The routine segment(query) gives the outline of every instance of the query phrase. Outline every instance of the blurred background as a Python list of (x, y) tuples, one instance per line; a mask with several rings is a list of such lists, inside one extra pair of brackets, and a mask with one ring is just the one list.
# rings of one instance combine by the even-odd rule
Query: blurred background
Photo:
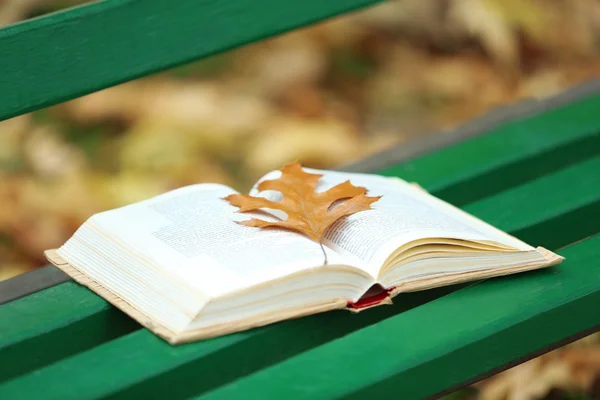
[[(97, 212), (144, 199), (177, 187), (200, 182), (222, 182), (244, 192), (261, 175), (295, 159), (310, 167), (327, 168), (341, 166), (409, 139), (422, 138), (461, 124), (497, 106), (509, 104), (527, 98), (544, 98), (600, 74), (600, 2), (593, 0), (406, 0), (394, 1), (136, 81), (0, 123), (0, 281), (46, 264), (41, 251), (61, 245), (85, 219)], [(456, 399), (600, 399), (600, 343), (596, 335), (541, 357), (451, 396)], [(0, 25), (6, 25), (82, 2), (75, 0), (0, 0)]]

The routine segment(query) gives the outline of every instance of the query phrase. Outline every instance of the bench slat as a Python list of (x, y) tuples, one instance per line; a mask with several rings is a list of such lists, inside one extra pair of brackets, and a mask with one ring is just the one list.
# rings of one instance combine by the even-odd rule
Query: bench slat
[(98, 296), (89, 296), (89, 290), (73, 282), (68, 282), (10, 303), (0, 307), (0, 371), (0, 382), (102, 343), (139, 328), (139, 325)]
[[(26, 372), (113, 339), (116, 335), (132, 331), (140, 326), (131, 326), (131, 320), (125, 315), (115, 310), (106, 302), (87, 290), (71, 283), (58, 286), (54, 288), (0, 307), (0, 326), (12, 326), (23, 331), (10, 335), (6, 334), (0, 335), (0, 359), (9, 360), (13, 367), (0, 371), (0, 380)], [(593, 220), (587, 217), (585, 207), (597, 207), (597, 191), (599, 186), (588, 180), (597, 175), (587, 173), (580, 176), (580, 168), (576, 166), (559, 172), (559, 180), (569, 183), (569, 190), (561, 193), (570, 193), (571, 200), (565, 203), (559, 197), (552, 203), (553, 197), (545, 199), (546, 207), (539, 207), (529, 201), (528, 196), (551, 191), (555, 184), (553, 175), (531, 183), (537, 187), (530, 191), (517, 189), (506, 192), (500, 201), (492, 197), (467, 207), (467, 211), (488, 220), (492, 224), (514, 231), (525, 240), (533, 243), (538, 235), (548, 247), (554, 248), (585, 236), (578, 233), (593, 230)], [(52, 346), (53, 351), (40, 356), (26, 350), (50, 346), (63, 337), (69, 337), (62, 346)], [(510, 221), (511, 215), (501, 211), (528, 206), (533, 209), (522, 217)], [(553, 231), (565, 226), (576, 217), (581, 220), (577, 229), (563, 230), (563, 235), (552, 235)], [(39, 315), (45, 315), (43, 319), (30, 318), (21, 309), (32, 309)], [(504, 206), (494, 213), (485, 212), (491, 207), (490, 203), (501, 202)], [(549, 221), (535, 229), (536, 222), (555, 216), (555, 222)], [(429, 292), (431, 300), (447, 292), (442, 290)], [(421, 173), (424, 178), (428, 177), (427, 170), (420, 168), (413, 176)], [(82, 326), (96, 328), (81, 336)], [(589, 166), (596, 169), (597, 161), (591, 160)], [(429, 180), (429, 184), (435, 187), (439, 182)], [(554, 238), (563, 238), (560, 243), (555, 242)], [(62, 299), (62, 304), (57, 304), (55, 299)], [(439, 157), (444, 157), (444, 152), (438, 152)], [(544, 229), (552, 223), (553, 229)], [(496, 181), (492, 179), (489, 184), (494, 185)], [(56, 313), (57, 308), (64, 312)]]
[[(403, 144), (372, 156), (368, 159), (345, 166), (343, 170), (359, 172), (378, 172), (385, 175), (402, 176), (418, 181), (432, 193), (456, 205), (464, 205), (483, 197), (482, 188), (487, 196), (586, 158), (600, 150), (600, 119), (594, 117), (594, 110), (600, 107), (600, 96), (593, 93), (600, 90), (600, 79), (527, 107), (522, 103), (493, 112), (493, 121), (502, 121), (501, 128), (494, 128), (499, 124), (468, 123), (451, 132), (434, 135), (450, 141), (453, 136), (458, 143), (415, 159), (404, 153), (407, 145)], [(22, 284), (29, 284), (33, 289), (35, 280), (24, 275), (5, 282), (0, 282), (0, 305), (12, 300), (11, 295), (15, 298), (22, 297)], [(468, 150), (461, 150), (470, 142), (458, 140), (466, 135), (481, 135), (481, 131), (474, 131), (473, 124), (489, 130), (486, 134), (472, 139)], [(446, 166), (451, 157), (456, 157), (460, 162), (450, 163), (453, 170), (451, 174), (437, 175), (438, 165)], [(69, 277), (52, 266), (48, 273), (48, 279), (67, 281)], [(383, 166), (392, 164), (396, 154), (403, 154), (402, 163), (382, 170)], [(491, 148), (497, 150), (478, 157), (478, 148)], [(492, 133), (504, 135), (507, 140), (498, 141), (490, 137)], [(37, 291), (53, 286), (44, 279)], [(37, 280), (43, 274), (43, 269), (32, 272)], [(551, 136), (541, 143), (538, 139), (549, 132)], [(560, 121), (563, 130), (555, 131), (556, 121)], [(485, 185), (472, 184), (473, 190), (467, 183), (484, 181)], [(525, 116), (521, 115), (523, 106), (529, 109)], [(566, 123), (573, 118), (577, 123)], [(565, 127), (574, 130), (569, 133)]]
[[(525, 165), (540, 173), (555, 168), (555, 164), (549, 163), (542, 157), (534, 157), (532, 162), (527, 160), (540, 152), (557, 154), (564, 153), (564, 148), (571, 148), (574, 144), (587, 143), (586, 148), (600, 150), (600, 146), (590, 146), (598, 137), (600, 120), (591, 116), (600, 106), (600, 96), (591, 96), (546, 113), (506, 125), (498, 131), (449, 147), (384, 171), (388, 175), (397, 175), (420, 183), (435, 195), (442, 197), (458, 187), (464, 188), (466, 183), (486, 177), (489, 187), (500, 187), (506, 184), (505, 174), (493, 172), (506, 170), (507, 165)], [(21, 299), (0, 307), (0, 326), (28, 327), (17, 340), (0, 334), (0, 359), (21, 353), (10, 348), (35, 348), (34, 343), (54, 343), (55, 331), (67, 339), (65, 345), (56, 347), (45, 357), (33, 356), (21, 357), (21, 367), (13, 369), (11, 375), (36, 368), (107, 341), (115, 337), (113, 332), (126, 332), (131, 328), (128, 317), (113, 310), (111, 306), (89, 291), (79, 289), (74, 285), (59, 285), (50, 292), (43, 291), (28, 300)], [(536, 235), (545, 233), (524, 231), (520, 221), (513, 222), (494, 219), (497, 214), (482, 213), (476, 208), (471, 211), (506, 229), (514, 229), (526, 240), (533, 242)], [(36, 320), (26, 320), (26, 315), (18, 312), (21, 302), (47, 318)], [(572, 203), (573, 199), (569, 203), (555, 202), (555, 208), (564, 212), (578, 212), (584, 203)], [(52, 298), (74, 299), (65, 303), (64, 314), (54, 314), (55, 302), (45, 300), (46, 292)], [(478, 198), (482, 193), (461, 189), (458, 200), (468, 203)], [(93, 333), (82, 335), (77, 320), (86, 320), (86, 326), (97, 326)], [(495, 151), (485, 151), (485, 157), (477, 156), (479, 148), (488, 149), (496, 145)], [(531, 174), (523, 170), (517, 175), (525, 182)], [(502, 135), (507, 141), (493, 139), (493, 133)], [(431, 299), (443, 292), (432, 291)], [(582, 151), (574, 149), (573, 154), (581, 155)], [(0, 380), (8, 373), (0, 371)], [(439, 174), (440, 168), (444, 168), (445, 174)], [(552, 240), (546, 234), (543, 240)], [(532, 195), (525, 190), (523, 196)], [(454, 156), (456, 163), (449, 162)], [(580, 192), (586, 188), (579, 186)], [(518, 206), (512, 203), (509, 208)], [(569, 122), (573, 118), (577, 123)], [(100, 305), (91, 307), (91, 303)], [(510, 196), (519, 194), (511, 192)]]
[[(113, 395), (136, 396), (168, 390), (169, 394), (184, 396), (196, 394), (233, 380), (324, 343), (335, 343), (335, 339), (373, 324), (402, 317), (404, 311), (415, 305), (421, 305), (407, 314), (421, 308), (423, 303), (447, 293), (455, 288), (444, 289), (404, 295), (398, 298), (394, 307), (384, 307), (356, 315), (345, 313), (328, 313), (285, 322), (211, 340), (175, 347), (168, 345), (146, 330), (140, 330), (64, 360), (35, 372), (15, 379), (0, 387), (0, 395), (19, 392), (21, 396), (36, 395), (28, 389), (43, 386), (65, 398), (75, 396), (83, 390), (91, 396)], [(572, 231), (569, 218), (561, 218), (594, 201), (585, 196), (583, 204), (578, 196), (589, 188), (590, 181), (582, 182), (572, 178), (573, 174), (589, 174), (597, 166), (598, 158), (569, 169), (568, 173), (562, 171), (513, 189), (513, 195), (519, 198), (537, 198), (537, 207), (556, 211), (557, 215), (541, 213), (531, 216), (529, 211), (513, 206), (512, 212), (497, 220), (499, 228), (509, 231), (525, 228), (522, 221), (544, 227), (546, 223), (560, 224), (557, 234)], [(486, 207), (476, 213), (485, 220), (493, 220), (506, 203), (503, 193), (493, 198), (485, 199)], [(553, 179), (562, 191), (574, 194), (565, 200), (556, 189), (540, 193), (540, 180)], [(62, 385), (59, 376), (71, 376), (71, 385)], [(465, 208), (475, 210), (479, 207), (476, 203)], [(595, 218), (600, 218), (600, 210), (596, 208)], [(600, 193), (596, 192), (594, 199), (600, 200)], [(545, 245), (534, 239), (531, 243)], [(596, 175), (596, 184), (600, 178)]]
[[(548, 248), (558, 248), (583, 238), (600, 232), (600, 171), (600, 155), (536, 180), (466, 206), (465, 210), (474, 215), (484, 218), (491, 224), (499, 227), (510, 226), (513, 234), (528, 243), (541, 243)], [(546, 221), (542, 227), (537, 221)]]
[[(277, 395), (277, 391), (285, 390), (289, 398), (328, 398), (352, 395), (357, 398), (382, 396), (391, 392), (401, 398), (422, 398), (458, 384), (560, 340), (600, 324), (600, 270), (597, 265), (600, 254), (600, 235), (561, 251), (569, 261), (550, 270), (491, 280), (454, 292), (443, 299), (431, 302), (321, 346), (217, 390), (216, 398), (241, 392), (250, 397), (258, 393), (266, 397)], [(467, 206), (465, 210), (503, 228), (509, 224), (527, 240), (550, 247), (557, 247), (600, 231), (600, 162), (599, 156), (566, 169)], [(319, 360), (319, 367), (302, 371), (310, 361)], [(574, 201), (572, 211), (565, 212), (559, 205)], [(334, 372), (342, 364), (353, 372), (344, 374)], [(267, 376), (271, 383), (269, 389), (259, 385)], [(373, 345), (364, 343), (367, 338), (377, 338)], [(385, 354), (400, 354), (400, 359), (391, 359)], [(539, 220), (551, 222), (536, 225)]]
[(381, 0), (304, 0), (291, 6), (288, 2), (276, 0), (238, 0), (216, 1), (180, 0), (169, 2), (158, 0), (104, 0), (27, 21), (0, 29), (0, 59), (5, 60), (0, 66), (0, 120), (38, 109), (220, 52), (372, 4)]
[(520, 183), (540, 176), (598, 154), (600, 150), (600, 119), (597, 114), (600, 107), (600, 95), (596, 94), (555, 109), (525, 119), (512, 121), (490, 131), (486, 134), (442, 149), (381, 171), (385, 175), (402, 177), (407, 180), (414, 180), (439, 197), (456, 205), (463, 205), (512, 187)]
[(71, 281), (71, 278), (55, 267), (47, 264), (46, 266), (29, 271), (4, 281), (0, 281), (0, 307), (5, 304), (26, 296), (63, 283)]
[(565, 249), (562, 253), (567, 259), (563, 264), (550, 270), (490, 280), (457, 291), (447, 296), (348, 335), (341, 339), (309, 351), (210, 393), (206, 398), (217, 399), (249, 398), (324, 399), (341, 397), (364, 399), (367, 394), (369, 398), (384, 398), (392, 392), (397, 398), (424, 398), (531, 352), (579, 332), (592, 328), (600, 322), (600, 269), (597, 264), (600, 257), (600, 235)]

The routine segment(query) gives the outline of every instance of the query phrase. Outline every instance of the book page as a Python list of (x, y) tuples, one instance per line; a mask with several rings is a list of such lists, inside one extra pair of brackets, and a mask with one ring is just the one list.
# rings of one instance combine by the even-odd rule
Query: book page
[[(381, 199), (372, 205), (373, 210), (363, 211), (344, 218), (335, 223), (326, 233), (326, 244), (340, 254), (353, 256), (363, 261), (367, 266), (369, 274), (376, 276), (379, 269), (393, 251), (405, 244), (414, 240), (428, 238), (449, 238), (482, 241), (495, 241), (513, 247), (530, 251), (531, 247), (462, 212), (454, 207), (399, 179), (392, 179), (376, 175), (314, 170), (305, 168), (306, 172), (324, 174), (317, 187), (318, 192), (327, 190), (332, 187), (347, 180), (357, 186), (362, 186), (368, 188), (368, 195), (374, 196), (381, 195)], [(281, 199), (281, 194), (273, 191), (263, 191), (261, 195), (276, 201)], [(260, 180), (277, 178), (280, 171), (273, 171)], [(258, 194), (255, 187), (251, 193)]]
[[(226, 186), (215, 184), (201, 184), (178, 189), (145, 201), (93, 216), (93, 222), (109, 235), (114, 237), (137, 253), (203, 293), (216, 296), (280, 277), (305, 269), (317, 267), (323, 264), (323, 254), (318, 244), (301, 235), (282, 230), (265, 230), (239, 225), (234, 222), (250, 218), (250, 213), (236, 213), (237, 209), (222, 198), (236, 192)], [(331, 264), (346, 262), (343, 258), (328, 248), (328, 257)], [(255, 215), (263, 219), (274, 218), (270, 215)]]

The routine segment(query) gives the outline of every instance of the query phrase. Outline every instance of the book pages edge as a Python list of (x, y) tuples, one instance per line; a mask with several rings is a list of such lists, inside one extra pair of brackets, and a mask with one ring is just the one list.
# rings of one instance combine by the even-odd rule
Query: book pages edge
[(158, 336), (164, 339), (170, 343), (174, 343), (177, 339), (179, 335), (160, 324), (157, 323), (149, 317), (115, 294), (96, 281), (92, 279), (64, 260), (58, 253), (56, 249), (46, 250), (44, 254), (48, 261), (54, 265), (78, 283), (87, 287), (101, 297), (119, 309), (124, 312), (143, 326), (150, 330)]
[(211, 338), (239, 332), (272, 324), (278, 322), (295, 319), (324, 312), (345, 309), (348, 300), (342, 299), (338, 299), (330, 302), (306, 307), (300, 307), (271, 313), (258, 317), (254, 317), (241, 320), (234, 322), (182, 332), (178, 334), (172, 344), (176, 344)]
[(389, 294), (391, 298), (402, 292), (409, 292), (425, 290), (439, 287), (480, 280), (515, 274), (549, 267), (561, 263), (565, 258), (542, 247), (539, 247), (535, 249), (542, 255), (546, 261), (542, 262), (527, 263), (516, 267), (493, 268), (486, 270), (473, 271), (429, 278), (405, 283), (398, 286)]
[(239, 321), (216, 325), (209, 327), (175, 333), (152, 319), (96, 281), (90, 278), (60, 257), (56, 249), (44, 251), (47, 260), (69, 276), (78, 283), (85, 286), (132, 318), (158, 336), (173, 345), (202, 340), (221, 336), (267, 325), (285, 320), (298, 318), (323, 312), (337, 310), (346, 308), (347, 300), (343, 299), (338, 299), (327, 303), (275, 312), (258, 317), (247, 318)]

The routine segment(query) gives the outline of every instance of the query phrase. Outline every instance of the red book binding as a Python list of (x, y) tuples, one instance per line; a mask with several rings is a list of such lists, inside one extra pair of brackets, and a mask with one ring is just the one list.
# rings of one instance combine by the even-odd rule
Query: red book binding
[(379, 304), (389, 296), (389, 293), (395, 288), (391, 287), (393, 288), (385, 289), (378, 293), (367, 297), (362, 297), (356, 302), (348, 302), (347, 307), (355, 309), (360, 309), (370, 307)]

